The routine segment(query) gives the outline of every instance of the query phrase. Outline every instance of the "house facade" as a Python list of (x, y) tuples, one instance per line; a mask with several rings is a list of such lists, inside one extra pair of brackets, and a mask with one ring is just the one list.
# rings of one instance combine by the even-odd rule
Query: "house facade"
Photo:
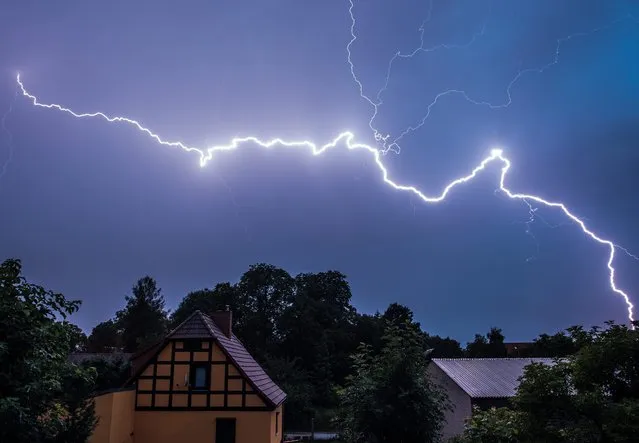
[(502, 407), (507, 405), (509, 400), (516, 394), (519, 383), (519, 378), (523, 375), (525, 366), (534, 363), (553, 364), (553, 360), (548, 358), (462, 358), (440, 359), (434, 358), (428, 366), (428, 376), (443, 389), (448, 396), (453, 410), (445, 412), (445, 423), (442, 431), (443, 442), (463, 432), (466, 420), (472, 416), (472, 412), (474, 405), (483, 409), (491, 407)]
[(96, 397), (96, 413), (100, 421), (91, 439), (90, 443), (173, 443), (178, 442), (201, 443), (278, 443), (282, 441), (282, 408), (286, 395), (269, 377), (232, 332), (232, 312), (220, 312), (209, 316), (197, 310), (162, 341), (132, 357), (133, 375), (125, 388)]

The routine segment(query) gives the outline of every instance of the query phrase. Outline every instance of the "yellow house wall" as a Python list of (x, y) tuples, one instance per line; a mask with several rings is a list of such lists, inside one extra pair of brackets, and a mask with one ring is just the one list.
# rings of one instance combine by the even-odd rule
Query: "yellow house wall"
[(132, 434), (134, 432), (135, 404), (135, 390), (116, 392), (113, 397), (113, 404), (111, 426), (111, 438), (109, 443), (133, 443), (134, 441)]
[(173, 443), (177, 442), (200, 443), (215, 443), (215, 426), (216, 418), (236, 418), (236, 443), (278, 443), (282, 437), (274, 434), (274, 423), (275, 412), (257, 412), (249, 411), (245, 412), (203, 411), (135, 411), (135, 443)]
[(113, 393), (110, 393), (99, 396), (94, 399), (95, 405), (95, 414), (98, 419), (98, 423), (92, 435), (89, 440), (89, 443), (110, 443), (111, 422), (112, 418), (113, 398)]
[(134, 417), (135, 391), (129, 390), (110, 393), (95, 397), (95, 413), (99, 420), (95, 430), (89, 440), (89, 443), (133, 443), (132, 433), (134, 432)]
[[(282, 440), (282, 431), (283, 408), (281, 404), (271, 414), (270, 421), (270, 443), (280, 443)], [(276, 426), (276, 420), (279, 422)]]

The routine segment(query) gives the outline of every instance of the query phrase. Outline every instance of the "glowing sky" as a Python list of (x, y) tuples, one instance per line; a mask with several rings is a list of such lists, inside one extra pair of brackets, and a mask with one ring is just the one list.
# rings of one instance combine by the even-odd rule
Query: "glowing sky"
[[(132, 130), (35, 110), (18, 100), (5, 120), (0, 161), (14, 154), (0, 182), (0, 255), (22, 257), (29, 277), (86, 302), (77, 321), (85, 328), (113, 314), (134, 280), (146, 273), (156, 276), (171, 305), (189, 290), (236, 278), (252, 263), (265, 260), (295, 273), (335, 268), (349, 275), (357, 308), (370, 312), (396, 300), (409, 305), (427, 330), (466, 339), (492, 325), (502, 326), (508, 338), (521, 339), (573, 324), (625, 319), (624, 304), (607, 286), (606, 249), (587, 240), (575, 226), (548, 227), (540, 219), (529, 225), (533, 235), (527, 235), (528, 207), (494, 195), (500, 173), (497, 165), (438, 207), (426, 206), (384, 187), (368, 157), (336, 151), (318, 161), (302, 153), (248, 150), (220, 158), (201, 170), (189, 155), (158, 147)], [(424, 25), (424, 46), (439, 49), (396, 60), (375, 124), (384, 133), (400, 134), (407, 126), (419, 124), (439, 92), (456, 88), (478, 102), (509, 103), (507, 87), (521, 69), (543, 67), (554, 60), (558, 38), (583, 33), (562, 43), (559, 62), (542, 73), (526, 73), (510, 88), (511, 104), (501, 110), (471, 104), (460, 94), (441, 97), (422, 127), (403, 138), (401, 155), (386, 156), (392, 175), (436, 195), (454, 177), (468, 173), (495, 144), (504, 145), (513, 163), (510, 186), (566, 203), (594, 229), (631, 250), (639, 250), (633, 222), (639, 207), (633, 192), (639, 183), (633, 172), (638, 165), (639, 24), (622, 18), (639, 14), (628, 2), (562, 2), (536, 2), (525, 8), (504, 2), (434, 2), (431, 19)], [(165, 136), (195, 144), (223, 143), (235, 135), (329, 140), (346, 128), (354, 131), (366, 142), (373, 142), (368, 123), (372, 109), (360, 96), (346, 61), (346, 44), (351, 40), (348, 3), (278, 1), (268, 5), (255, 1), (229, 7), (196, 2), (188, 7), (116, 3), (101, 10), (77, 1), (55, 6), (40, 2), (4, 3), (0, 56), (7, 61), (6, 88), (0, 89), (0, 100), (8, 111), (15, 94), (11, 77), (18, 69), (41, 98), (85, 111), (97, 110), (134, 117)], [(419, 44), (419, 27), (429, 15), (429, 2), (375, 2), (354, 3), (357, 39), (350, 47), (355, 70), (366, 94), (374, 96), (385, 83), (389, 59), (399, 51), (410, 54)], [(618, 282), (632, 294), (639, 285), (635, 261), (618, 257)], [(536, 214), (554, 226), (568, 221), (557, 212), (540, 209)]]

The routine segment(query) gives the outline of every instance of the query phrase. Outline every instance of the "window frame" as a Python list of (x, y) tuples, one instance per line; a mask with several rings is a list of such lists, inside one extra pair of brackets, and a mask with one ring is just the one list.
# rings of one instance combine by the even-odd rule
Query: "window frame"
[[(203, 391), (210, 390), (211, 376), (211, 367), (210, 362), (192, 362), (189, 369), (189, 390)], [(205, 372), (205, 378), (203, 387), (195, 386), (196, 380), (197, 380), (196, 376), (198, 368), (203, 368)]]

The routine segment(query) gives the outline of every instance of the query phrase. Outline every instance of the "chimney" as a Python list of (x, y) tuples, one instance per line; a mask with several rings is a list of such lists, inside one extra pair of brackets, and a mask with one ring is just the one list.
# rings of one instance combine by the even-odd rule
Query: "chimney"
[(232, 334), (232, 313), (229, 309), (228, 304), (225, 311), (218, 311), (211, 314), (210, 316), (215, 323), (228, 338), (231, 338)]

